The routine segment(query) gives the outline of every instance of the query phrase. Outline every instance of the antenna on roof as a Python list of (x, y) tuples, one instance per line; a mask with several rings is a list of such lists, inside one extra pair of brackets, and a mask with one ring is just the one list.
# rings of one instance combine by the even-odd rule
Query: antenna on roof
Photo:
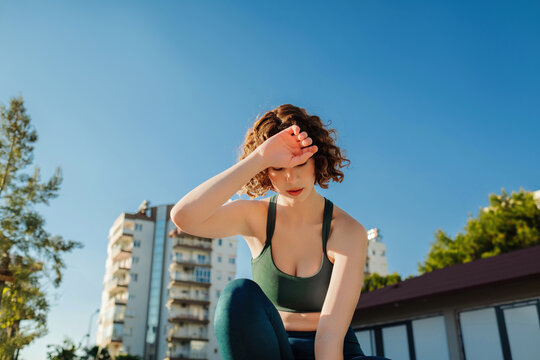
[(147, 211), (150, 203), (146, 200), (142, 200), (144, 201), (139, 205), (138, 210), (139, 213), (146, 214)]

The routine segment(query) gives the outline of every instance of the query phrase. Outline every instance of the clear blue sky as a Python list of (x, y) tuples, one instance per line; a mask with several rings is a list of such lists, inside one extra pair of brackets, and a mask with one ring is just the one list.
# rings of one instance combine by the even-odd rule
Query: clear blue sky
[[(233, 165), (245, 132), (257, 115), (283, 103), (297, 104), (320, 117), (338, 131), (338, 143), (351, 161), (343, 182), (319, 191), (368, 228), (380, 227), (387, 247), (389, 271), (405, 276), (417, 273), (417, 262), (423, 260), (438, 228), (453, 236), (464, 227), (468, 214), (476, 216), (479, 208), (488, 205), (488, 194), (540, 188), (539, 148), (540, 116), (540, 3), (527, 1), (426, 1), (253, 2), (249, 1), (164, 2), (106, 1), (0, 1), (0, 103), (7, 104), (12, 96), (22, 95), (40, 138), (36, 145), (35, 160), (47, 180), (60, 165), (64, 178), (59, 197), (41, 209), (49, 232), (83, 242), (86, 246), (66, 257), (68, 267), (61, 288), (50, 288), (49, 334), (21, 352), (24, 359), (45, 359), (46, 344), (59, 344), (66, 334), (78, 342), (86, 333), (90, 316), (100, 305), (109, 227), (122, 211), (133, 212), (144, 198), (154, 205), (173, 203), (202, 182)], [(238, 276), (250, 278), (249, 249), (239, 241)]]

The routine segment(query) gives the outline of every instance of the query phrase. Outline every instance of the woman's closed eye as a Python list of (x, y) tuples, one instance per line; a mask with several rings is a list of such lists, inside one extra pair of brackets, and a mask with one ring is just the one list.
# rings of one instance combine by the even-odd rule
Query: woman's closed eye
[[(280, 171), (284, 168), (273, 168), (274, 171)], [(307, 160), (305, 163), (297, 165), (297, 167), (306, 165), (307, 164)]]

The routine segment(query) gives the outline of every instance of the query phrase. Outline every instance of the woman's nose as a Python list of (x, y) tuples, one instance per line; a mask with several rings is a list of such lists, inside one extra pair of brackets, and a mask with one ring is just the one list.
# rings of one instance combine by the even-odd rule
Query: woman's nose
[(294, 179), (294, 178), (296, 174), (295, 170), (293, 169), (287, 169), (285, 175), (288, 180), (293, 179)]

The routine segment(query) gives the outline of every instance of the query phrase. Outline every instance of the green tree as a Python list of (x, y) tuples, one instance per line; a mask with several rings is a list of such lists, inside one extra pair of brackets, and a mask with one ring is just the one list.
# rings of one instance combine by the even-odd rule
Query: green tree
[(79, 359), (76, 353), (81, 348), (81, 344), (75, 344), (70, 338), (66, 337), (64, 340), (62, 345), (47, 345), (48, 348), (54, 348), (47, 352), (47, 360), (75, 360)]
[(46, 315), (49, 307), (44, 294), (39, 287), (39, 273), (42, 268), (42, 264), (22, 257), (15, 257), (11, 263), (11, 267), (15, 275), (16, 281), (11, 283), (5, 288), (4, 297), (0, 310), (0, 344), (0, 359), (9, 359), (17, 356), (20, 349), (46, 333)]
[[(39, 283), (16, 269), (17, 265), (12, 263), (12, 258), (19, 256), (29, 263), (43, 263), (42, 271), (36, 271), (34, 277), (50, 277), (54, 272), (53, 285), (58, 287), (62, 279), (62, 270), (66, 267), (61, 255), (83, 245), (79, 241), (65, 240), (60, 236), (52, 236), (44, 230), (45, 221), (33, 206), (40, 204), (49, 204), (49, 199), (57, 197), (62, 178), (61, 169), (57, 168), (56, 173), (47, 181), (41, 182), (39, 166), (35, 167), (32, 175), (25, 174), (22, 170), (33, 162), (33, 144), (37, 141), (38, 137), (30, 122), (30, 117), (26, 113), (22, 97), (11, 98), (9, 107), (0, 106), (0, 265), (0, 305), (2, 305), (6, 280), (10, 280), (12, 285), (10, 292), (12, 297), (15, 290), (18, 295), (17, 302), (27, 303), (31, 300), (19, 297), (32, 293), (28, 289), (21, 291), (24, 286), (32, 286), (39, 290)], [(28, 339), (13, 339), (20, 334), (15, 326), (15, 331), (0, 330), (5, 340), (0, 343), (0, 349), (6, 344), (25, 344)], [(4, 308), (0, 306), (2, 313), (0, 317), (7, 323), (23, 319), (8, 319), (8, 315), (4, 313)], [(47, 320), (39, 318), (38, 322)], [(11, 276), (1, 276), (7, 273)], [(13, 354), (6, 358), (13, 358)], [(34, 313), (37, 317), (39, 312)]]
[[(86, 348), (85, 350), (85, 354), (80, 357), (81, 360), (109, 360), (112, 358), (111, 357), (107, 349), (108, 348), (101, 348), (101, 351), (97, 345), (90, 348)], [(98, 354), (99, 351), (99, 356)]]
[(402, 281), (401, 276), (397, 272), (393, 272), (395, 273), (384, 276), (380, 275), (377, 273), (373, 273), (364, 277), (364, 280), (362, 288), (361, 293), (365, 293), (381, 288), (398, 283), (398, 282)]
[(420, 274), (429, 272), (449, 266), (489, 257), (540, 244), (540, 210), (534, 200), (532, 193), (522, 189), (518, 192), (512, 192), (510, 197), (503, 188), (502, 195), (490, 194), (489, 199), (490, 205), (486, 208), (480, 208), (478, 218), (469, 217), (463, 232), (458, 233), (455, 238), (452, 238), (439, 229), (435, 234), (435, 240), (431, 243), (431, 247), (424, 263), (418, 263), (418, 270)]

